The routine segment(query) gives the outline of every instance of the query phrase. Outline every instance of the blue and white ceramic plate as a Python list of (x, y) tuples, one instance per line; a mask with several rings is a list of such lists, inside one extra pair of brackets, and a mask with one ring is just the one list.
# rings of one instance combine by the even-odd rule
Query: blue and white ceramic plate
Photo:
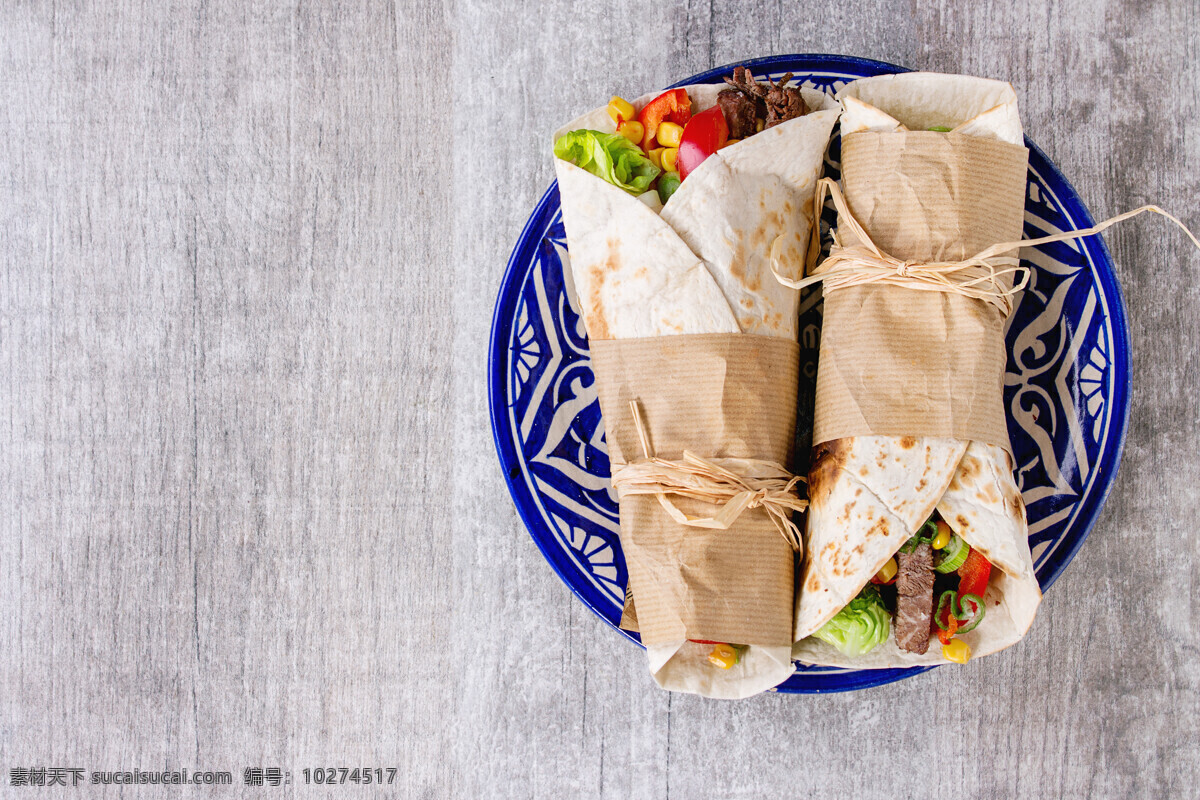
[[(568, 296), (563, 277), (567, 248), (556, 186), (551, 186), (534, 210), (511, 256), (495, 309), (489, 362), (490, 404), (495, 443), (517, 509), (546, 560), (582, 601), (617, 631), (627, 577), (618, 536), (618, 513), (585, 331), (574, 298)], [(1032, 279), (1009, 322), (1005, 395), (1021, 490), (1027, 506), (1032, 554), (1043, 591), (1061, 574), (1084, 541), (1107, 496), (1119, 464), (1127, 420), (1129, 383), (1128, 336), (1122, 299), (1109, 255), (1100, 237), (1022, 250), (1023, 263), (1032, 269)], [(1024, 234), (1027, 239), (1092, 226), (1092, 218), (1067, 180), (1031, 141)], [(807, 86), (832, 93), (854, 78), (906, 71), (888, 63), (830, 55), (788, 55), (743, 62), (758, 76), (777, 78), (790, 71)], [(909, 677), (930, 668), (860, 671), (800, 666), (779, 691), (809, 693), (855, 690)], [(816, 339), (820, 318), (820, 294), (815, 292), (802, 303), (804, 374), (815, 375)], [(686, 79), (675, 85), (718, 82), (733, 71), (731, 64)], [(829, 174), (837, 176), (837, 143), (830, 148)], [(804, 413), (806, 387), (801, 387), (801, 427), (812, 418)]]

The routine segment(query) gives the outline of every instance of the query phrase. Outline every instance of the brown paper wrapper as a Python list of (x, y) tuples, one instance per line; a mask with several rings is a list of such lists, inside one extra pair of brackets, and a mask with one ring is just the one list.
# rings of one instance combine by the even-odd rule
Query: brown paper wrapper
[[(672, 460), (681, 458), (685, 449), (707, 458), (742, 457), (791, 464), (798, 374), (798, 343), (786, 339), (734, 334), (702, 334), (590, 342), (592, 368), (596, 378), (612, 468), (644, 456), (629, 404), (637, 400), (656, 456)], [(621, 626), (640, 631), (643, 643), (649, 646), (696, 639), (771, 646), (791, 645), (794, 586), (794, 553), (762, 508), (746, 510), (727, 531), (684, 526), (671, 519), (654, 496), (635, 495), (620, 499), (620, 537), (629, 575), (626, 613)], [(712, 506), (684, 498), (671, 498), (689, 516), (708, 515)], [(629, 594), (636, 599), (636, 623), (633, 618)]]
[[(854, 286), (826, 292), (814, 410), (814, 444), (859, 435), (942, 437), (986, 442), (1010, 449), (1003, 399), (1003, 376), (1007, 357), (1002, 314), (989, 303), (959, 295), (879, 284)], [(879, 249), (901, 260), (938, 261), (963, 260), (994, 244), (1022, 238), (1028, 149), (1008, 143), (964, 135), (917, 132), (858, 132), (842, 141), (842, 182), (849, 209)]]

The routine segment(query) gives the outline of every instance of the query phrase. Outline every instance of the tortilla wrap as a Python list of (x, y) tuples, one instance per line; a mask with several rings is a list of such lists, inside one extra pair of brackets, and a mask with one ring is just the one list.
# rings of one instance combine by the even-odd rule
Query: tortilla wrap
[[(865, 655), (849, 658), (824, 641), (809, 637), (846, 605), (936, 510), (952, 529), (995, 566), (985, 597), (986, 616), (977, 628), (961, 636), (976, 657), (993, 653), (1018, 641), (1031, 624), (1041, 597), (1031, 558), (1024, 504), (1014, 480), (1012, 458), (1004, 448), (982, 442), (930, 437), (857, 436), (816, 444), (809, 476), (810, 505), (806, 528), (806, 550), (797, 602), (794, 657), (805, 663), (858, 668), (884, 668), (949, 663), (936, 645), (920, 655), (899, 649), (894, 634)], [(858, 80), (849, 84), (837, 95), (844, 109), (841, 121), (843, 137), (862, 131), (899, 131), (946, 127), (957, 133), (1021, 145), (1023, 138), (1013, 88), (1004, 82), (953, 75), (909, 73)]]
[[(815, 110), (721, 149), (695, 169), (661, 208), (653, 190), (638, 198), (566, 161), (555, 159), (569, 254), (569, 277), (590, 339), (628, 339), (689, 334), (747, 334), (797, 340), (799, 292), (782, 286), (771, 273), (772, 247), (785, 270), (801, 276), (812, 222), (810, 206), (829, 137), (841, 110), (829, 96), (803, 88), (806, 105)], [(742, 698), (777, 685), (793, 672), (789, 646), (749, 646), (730, 670), (715, 669), (706, 659), (711, 647), (682, 640), (646, 646), (652, 674), (662, 688), (724, 698)], [(604, 106), (576, 119), (553, 135), (581, 129), (616, 131)], [(714, 105), (723, 85), (686, 86), (695, 114)], [(633, 101), (639, 110), (658, 93)]]

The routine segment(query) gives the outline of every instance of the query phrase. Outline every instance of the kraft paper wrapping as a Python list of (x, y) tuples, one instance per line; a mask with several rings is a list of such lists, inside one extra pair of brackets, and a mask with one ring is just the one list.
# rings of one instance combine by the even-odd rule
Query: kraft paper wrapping
[[(677, 460), (686, 449), (708, 458), (741, 457), (791, 464), (798, 374), (798, 343), (787, 339), (739, 334), (699, 334), (636, 339), (594, 340), (589, 343), (613, 469), (643, 456), (629, 402), (638, 401), (655, 455)], [(634, 495), (620, 500), (620, 537), (629, 575), (629, 592), (636, 600), (636, 627), (647, 647), (694, 639), (772, 646), (791, 645), (794, 590), (794, 559), (792, 550), (761, 507), (745, 511), (727, 531), (682, 526), (671, 519), (654, 496)], [(689, 515), (707, 513), (704, 503), (673, 497), (677, 506)], [(632, 610), (628, 605), (623, 627), (632, 627)]]
[[(881, 285), (863, 285), (829, 291), (825, 297), (814, 415), (814, 445), (840, 438), (865, 435), (943, 437), (986, 442), (1010, 450), (1002, 390), (1006, 357), (1003, 317), (997, 309), (983, 301), (952, 294)], [(1028, 150), (1022, 146), (965, 135), (918, 131), (857, 132), (844, 137), (842, 145), (842, 178), (849, 209), (878, 247), (897, 258), (908, 260), (961, 260), (995, 243), (1019, 240), (1022, 234)]]

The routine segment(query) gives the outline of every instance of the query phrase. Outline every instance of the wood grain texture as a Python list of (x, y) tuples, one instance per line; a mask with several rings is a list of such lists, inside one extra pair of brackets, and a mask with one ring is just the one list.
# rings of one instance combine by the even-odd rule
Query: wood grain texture
[[(633, 96), (710, 67), (768, 53), (835, 52), (1007, 79), (1018, 88), (1027, 132), (1065, 172), (1098, 217), (1157, 201), (1200, 231), (1200, 13), (1191, 1), (1011, 4), (881, 0), (863, 3), (438, 3), (117, 3), (0, 4), (0, 774), (16, 766), (231, 770), (235, 788), (179, 788), (181, 796), (326, 796), (326, 789), (242, 789), (243, 767), (350, 765), (398, 766), (393, 797), (904, 797), (903, 786), (924, 797), (1197, 797), (1200, 789), (1200, 642), (1197, 579), (1200, 513), (1200, 260), (1164, 224), (1143, 218), (1108, 235), (1130, 309), (1134, 392), (1123, 469), (1097, 529), (1045, 601), (1030, 636), (1007, 654), (861, 693), (717, 703), (654, 689), (641, 655), (574, 599), (543, 560), (516, 517), (492, 449), (484, 378), (489, 318), (506, 259), (531, 208), (552, 179), (548, 135), (564, 120), (616, 93)], [(157, 796), (148, 789), (87, 788), (86, 796)]]

